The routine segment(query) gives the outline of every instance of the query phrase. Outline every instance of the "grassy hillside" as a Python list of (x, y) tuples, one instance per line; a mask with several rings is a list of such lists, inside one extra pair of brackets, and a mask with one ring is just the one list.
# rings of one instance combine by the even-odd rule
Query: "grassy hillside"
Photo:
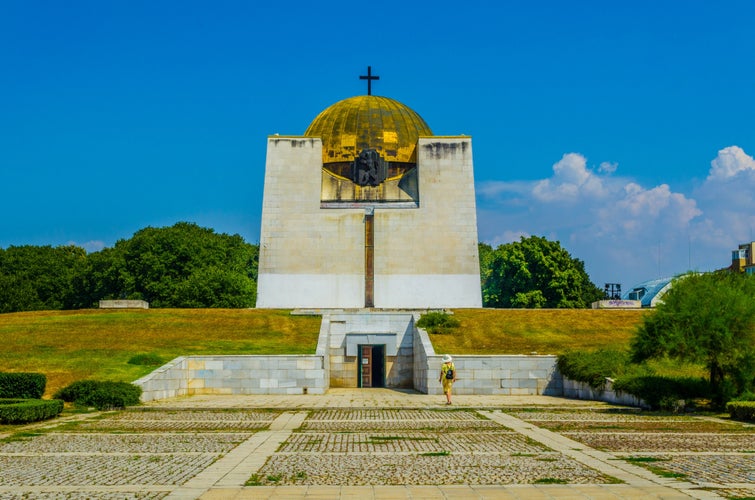
[(128, 364), (128, 360), (136, 354), (155, 353), (167, 361), (182, 355), (209, 354), (274, 354), (287, 353), (302, 354), (315, 353), (321, 318), (310, 316), (291, 316), (288, 311), (233, 309), (152, 309), (148, 310), (86, 310), (0, 314), (0, 371), (31, 371), (45, 373), (48, 379), (47, 395), (75, 380), (90, 378), (133, 381), (156, 368)]
[(430, 336), (436, 353), (475, 354), (527, 354), (533, 352), (541, 354), (559, 354), (571, 350), (589, 350), (608, 347), (620, 349), (628, 346), (635, 330), (649, 310), (617, 310), (553, 309), (542, 310), (530, 309), (468, 309), (454, 311), (455, 316), (462, 324), (456, 333)]
[[(154, 367), (130, 365), (127, 361), (136, 354), (150, 353), (159, 355), (166, 361), (182, 355), (213, 354), (311, 354), (315, 352), (321, 317), (309, 316), (291, 316), (288, 311), (232, 309), (151, 309), (147, 310), (86, 310), (0, 314), (0, 371), (40, 371), (48, 376), (47, 395), (75, 380), (90, 378), (132, 381), (150, 372)], [(591, 349), (610, 346), (619, 348), (627, 345), (634, 329), (646, 311), (566, 310), (479, 310), (455, 311), (462, 325), (457, 333), (431, 336), (436, 352), (457, 354), (524, 353), (560, 353), (570, 349)]]

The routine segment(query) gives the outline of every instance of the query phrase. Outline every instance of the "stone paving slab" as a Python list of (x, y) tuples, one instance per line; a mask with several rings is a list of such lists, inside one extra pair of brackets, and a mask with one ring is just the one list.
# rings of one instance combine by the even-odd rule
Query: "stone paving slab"
[[(179, 398), (145, 405), (133, 410), (88, 416), (58, 429), (28, 426), (41, 434), (0, 442), (0, 499), (35, 498), (129, 498), (557, 498), (713, 498), (755, 495), (755, 482), (750, 475), (755, 454), (747, 454), (755, 429), (711, 419), (707, 424), (730, 432), (695, 432), (707, 427), (696, 424), (693, 416), (666, 419), (599, 403), (544, 397), (458, 396), (448, 408), (439, 396), (384, 390), (335, 390), (325, 395)], [(626, 458), (645, 453), (659, 459), (649, 464), (671, 473), (684, 474), (682, 480), (662, 477), (645, 465), (626, 462)], [(636, 443), (628, 451), (600, 450), (602, 441)], [(646, 451), (643, 443), (653, 443), (662, 450)], [(562, 423), (569, 431), (547, 430)], [(534, 484), (542, 480), (568, 484)], [(621, 431), (609, 428), (620, 421)], [(579, 424), (592, 426), (580, 432)], [(613, 484), (617, 477), (626, 483)]]
[[(259, 408), (264, 409), (326, 409), (343, 408), (358, 409), (362, 408), (373, 409), (395, 408), (400, 409), (445, 408), (445, 396), (421, 394), (411, 390), (379, 389), (353, 389), (331, 388), (325, 395), (262, 395), (244, 396), (204, 395), (188, 396), (146, 403), (144, 408), (177, 409), (185, 408), (192, 409), (202, 408), (207, 409)], [(479, 408), (524, 407), (529, 408), (538, 407), (549, 408), (602, 409), (617, 408), (604, 402), (577, 400), (548, 396), (485, 396), (455, 395), (453, 399), (454, 407), (465, 408)]]
[(675, 433), (671, 434), (639, 432), (630, 433), (620, 432), (561, 432), (562, 435), (591, 447), (614, 452), (726, 452), (755, 453), (755, 434), (725, 434)]
[(280, 414), (271, 424), (269, 432), (261, 432), (253, 436), (208, 468), (200, 473), (172, 492), (167, 498), (173, 500), (194, 499), (213, 487), (237, 486), (244, 485), (248, 478), (264, 464), (268, 456), (274, 453), (289, 436), (294, 429), (300, 427), (307, 414), (303, 412), (293, 413), (288, 412)]
[(359, 432), (380, 430), (385, 431), (432, 431), (441, 433), (462, 432), (474, 432), (482, 430), (501, 431), (501, 425), (491, 421), (481, 420), (469, 420), (465, 421), (455, 420), (444, 420), (440, 419), (435, 421), (426, 420), (384, 421), (386, 422), (374, 421), (348, 420), (334, 421), (304, 421), (301, 431), (340, 432)]
[(167, 456), (143, 455), (135, 456), (129, 455), (81, 454), (61, 456), (55, 455), (0, 456), (0, 489), (10, 489), (30, 486), (61, 485), (65, 486), (88, 485), (144, 485), (146, 490), (153, 485), (161, 486), (181, 484), (201, 472), (218, 459), (215, 453), (196, 453)]
[(60, 486), (54, 488), (50, 487), (26, 488), (22, 490), (0, 491), (0, 500), (79, 500), (83, 499), (112, 500), (157, 500), (165, 498), (173, 488), (167, 487), (162, 491), (158, 489), (145, 490), (143, 486), (136, 485), (129, 487), (106, 487), (98, 485), (93, 487), (83, 486), (70, 487)]
[(693, 478), (695, 482), (700, 484), (719, 485), (734, 487), (742, 487), (746, 485), (755, 489), (755, 456), (748, 454), (709, 455), (687, 454), (682, 455), (674, 454), (672, 455), (655, 455), (651, 458), (657, 459), (657, 462), (649, 462), (653, 466), (671, 473), (679, 474), (686, 478)]
[(461, 410), (457, 411), (440, 410), (414, 409), (393, 409), (389, 410), (379, 409), (362, 409), (356, 410), (339, 408), (339, 409), (318, 410), (312, 411), (307, 419), (308, 422), (331, 421), (341, 422), (346, 421), (363, 421), (382, 424), (396, 422), (412, 422), (463, 421), (476, 423), (487, 420), (475, 412)]
[(236, 430), (258, 430), (267, 428), (282, 412), (275, 411), (224, 409), (205, 410), (201, 411), (184, 409), (178, 410), (161, 410), (152, 408), (148, 412), (138, 407), (127, 412), (122, 412), (103, 419), (97, 419), (83, 423), (79, 428), (98, 431), (169, 432), (203, 430), (207, 431)]
[(280, 448), (279, 453), (296, 453), (304, 455), (334, 453), (349, 453), (353, 454), (366, 453), (374, 454), (381, 453), (488, 453), (521, 453), (535, 454), (549, 451), (544, 445), (532, 441), (514, 431), (501, 431), (500, 427), (489, 431), (486, 426), (485, 431), (469, 432), (438, 433), (437, 431), (384, 433), (379, 429), (372, 433), (356, 432), (342, 432), (330, 433), (308, 432), (294, 433)]
[(344, 408), (312, 411), (301, 427), (301, 431), (327, 431), (334, 432), (376, 430), (396, 431), (405, 430), (432, 430), (436, 432), (474, 432), (482, 429), (493, 430), (501, 430), (500, 425), (481, 416), (475, 412), (463, 411), (450, 411), (444, 406), (439, 409), (415, 409), (411, 410), (397, 409), (384, 410), (380, 409), (366, 409), (352, 410)]
[(343, 500), (426, 500), (449, 499), (460, 500), (464, 499), (481, 500), (574, 500), (628, 499), (647, 500), (689, 500), (690, 496), (678, 491), (660, 486), (641, 488), (625, 485), (515, 485), (499, 486), (477, 485), (437, 486), (421, 486), (407, 485), (402, 486), (333, 487), (315, 486), (288, 486), (245, 488), (225, 488), (210, 491), (201, 496), (201, 500), (296, 500), (300, 499)]
[(37, 454), (86, 455), (91, 454), (104, 456), (118, 454), (136, 456), (140, 454), (210, 453), (220, 454), (228, 452), (250, 437), (250, 433), (206, 433), (202, 434), (192, 433), (106, 434), (96, 433), (50, 433), (8, 442), (0, 442), (0, 455), (17, 454), (23, 456)]
[(474, 454), (468, 453), (443, 456), (429, 456), (421, 454), (394, 453), (388, 454), (274, 454), (258, 472), (260, 485), (281, 484), (333, 485), (353, 486), (364, 485), (403, 485), (506, 484), (529, 483), (544, 480), (574, 484), (602, 484), (614, 482), (611, 477), (562, 455), (540, 455)]

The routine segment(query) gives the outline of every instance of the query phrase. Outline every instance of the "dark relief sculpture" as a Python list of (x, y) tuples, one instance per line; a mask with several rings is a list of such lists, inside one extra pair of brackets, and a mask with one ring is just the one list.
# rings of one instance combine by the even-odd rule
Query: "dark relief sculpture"
[(352, 164), (352, 179), (355, 184), (362, 186), (377, 186), (385, 180), (387, 175), (387, 164), (379, 155), (375, 149), (367, 149), (361, 151)]

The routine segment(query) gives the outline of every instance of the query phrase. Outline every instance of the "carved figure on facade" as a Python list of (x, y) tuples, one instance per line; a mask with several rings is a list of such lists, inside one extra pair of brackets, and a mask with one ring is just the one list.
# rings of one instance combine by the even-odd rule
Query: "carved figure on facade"
[(385, 180), (387, 173), (387, 164), (380, 156), (378, 152), (374, 149), (367, 149), (361, 151), (352, 164), (352, 181), (360, 186), (377, 186)]

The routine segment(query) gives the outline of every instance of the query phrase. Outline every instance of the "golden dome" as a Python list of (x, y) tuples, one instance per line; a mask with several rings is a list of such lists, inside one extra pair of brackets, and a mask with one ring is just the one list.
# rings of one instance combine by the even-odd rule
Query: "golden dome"
[(419, 136), (433, 136), (430, 128), (418, 114), (406, 106), (390, 98), (368, 95), (346, 98), (332, 105), (319, 114), (308, 127), (304, 135), (310, 137), (320, 137), (323, 144), (323, 163), (350, 162), (364, 149), (375, 149), (385, 161), (393, 162), (416, 163), (415, 147)]

